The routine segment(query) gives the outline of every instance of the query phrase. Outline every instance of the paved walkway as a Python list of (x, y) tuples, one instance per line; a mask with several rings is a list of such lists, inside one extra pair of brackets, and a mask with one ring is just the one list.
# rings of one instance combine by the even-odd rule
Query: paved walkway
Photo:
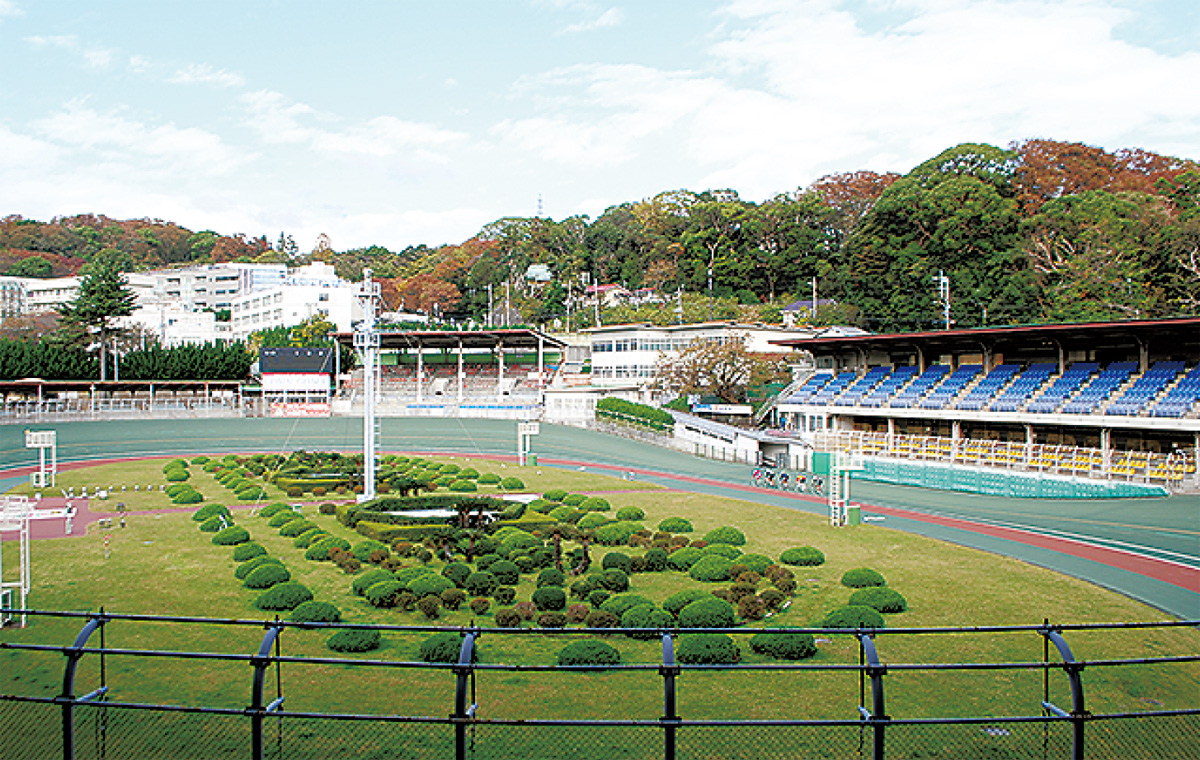
[[(1010, 499), (856, 482), (851, 495), (874, 527), (904, 530), (1012, 557), (1095, 582), (1184, 618), (1200, 619), (1200, 496), (1178, 496), (1160, 499), (1076, 501)], [(298, 449), (361, 450), (362, 421), (351, 417), (319, 420), (150, 420), (143, 422), (92, 422), (45, 426), (58, 431), (60, 461), (80, 463), (112, 458), (251, 451), (286, 452)], [(532, 443), (541, 465), (575, 469), (582, 467), (678, 489), (744, 499), (823, 514), (827, 506), (819, 499), (749, 486), (747, 466), (707, 460), (641, 443), (576, 428), (544, 424)], [(380, 451), (495, 456), (512, 460), (516, 445), (516, 425), (513, 421), (424, 418), (382, 419)], [(37, 453), (24, 449), (22, 429), (4, 426), (0, 428), (0, 489), (26, 478)]]

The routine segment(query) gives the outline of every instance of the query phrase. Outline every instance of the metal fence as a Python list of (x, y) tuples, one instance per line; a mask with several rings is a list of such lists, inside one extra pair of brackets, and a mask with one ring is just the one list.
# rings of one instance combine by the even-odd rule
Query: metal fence
[[(1198, 628), (1200, 621), (921, 629), (771, 629), (838, 638), (857, 645), (858, 660), (775, 661), (762, 658), (726, 665), (684, 663), (675, 658), (678, 637), (699, 631), (662, 630), (445, 628), (324, 624), (24, 610), (35, 626), (56, 618), (63, 632), (82, 624), (72, 643), (37, 641), (13, 628), (0, 631), (0, 756), (8, 760), (186, 758), (458, 758), (718, 758), (722, 760), (788, 758), (1196, 758), (1200, 752), (1200, 691), (1183, 708), (1090, 712), (1087, 696), (1088, 683), (1109, 684), (1116, 674), (1140, 667), (1194, 684), (1200, 655), (1194, 652), (1078, 661), (1067, 640), (1077, 637), (1095, 649), (1097, 637), (1124, 637), (1134, 629)], [(601, 668), (474, 661), (478, 640), (518, 636), (535, 648), (551, 641), (634, 633), (661, 641), (661, 659)], [(462, 636), (456, 663), (426, 663), (368, 655), (288, 656), (284, 641), (312, 628), (368, 629), (408, 636), (451, 630)], [(794, 683), (840, 678), (839, 698), (809, 708), (818, 716), (757, 717), (737, 703), (718, 705), (747, 673)], [(939, 636), (947, 654), (964, 652), (963, 637), (1027, 637), (1039, 643), (1042, 656), (1026, 661), (885, 662), (881, 654), (927, 636)], [(984, 715), (955, 715), (961, 707), (947, 697), (938, 715), (928, 716), (904, 692), (928, 692), (926, 681), (949, 675), (973, 678), (984, 697), (1019, 679), (1027, 686), (1015, 712), (999, 701)], [(258, 642), (237, 653), (106, 646), (106, 629), (120, 628), (122, 640), (146, 641), (140, 627), (170, 625), (171, 639), (187, 642), (186, 626), (219, 627), (222, 640)], [(503, 694), (515, 688), (547, 708), (547, 715), (505, 715)], [(575, 700), (597, 685), (608, 703), (629, 714), (588, 717)], [(179, 704), (161, 696), (191, 692), (181, 687), (189, 678), (205, 683), (210, 704)], [(346, 689), (376, 710), (341, 711), (322, 709)], [(424, 703), (406, 701), (407, 693), (432, 684), (443, 687)], [(402, 687), (378, 688), (388, 679), (357, 680), (362, 675), (406, 675)], [(702, 680), (705, 694), (684, 699), (679, 683)], [(48, 694), (45, 682), (61, 667), (61, 691)], [(716, 630), (738, 639), (763, 629)], [(582, 717), (557, 717), (564, 706)]]

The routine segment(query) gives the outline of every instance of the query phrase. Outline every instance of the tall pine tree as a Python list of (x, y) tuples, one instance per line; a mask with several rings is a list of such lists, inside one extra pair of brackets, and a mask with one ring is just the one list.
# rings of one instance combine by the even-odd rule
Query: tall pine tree
[(59, 312), (63, 322), (80, 327), (89, 338), (99, 339), (100, 357), (100, 380), (106, 380), (106, 349), (109, 341), (118, 331), (117, 320), (130, 315), (134, 310), (136, 297), (129, 288), (125, 276), (111, 262), (100, 262), (81, 282), (79, 293), (73, 302), (62, 307)]

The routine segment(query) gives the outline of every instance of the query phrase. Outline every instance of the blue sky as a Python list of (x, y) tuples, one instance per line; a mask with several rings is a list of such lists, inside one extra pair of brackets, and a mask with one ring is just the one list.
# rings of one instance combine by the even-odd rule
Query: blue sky
[(904, 172), (950, 145), (1041, 137), (1200, 158), (1200, 4), (1190, 0), (643, 0), (465, 0), (437, 3), (396, 0), (348, 0), (342, 3), (272, 0), (57, 0), (0, 0), (0, 213), (43, 219), (80, 212), (171, 220), (191, 229), (276, 238), (286, 230), (305, 251), (325, 232), (336, 249), (461, 242), (498, 217), (537, 214), (539, 195), (547, 217), (598, 216), (608, 206), (675, 189), (733, 188), (752, 201), (801, 188), (827, 173), (863, 169)]

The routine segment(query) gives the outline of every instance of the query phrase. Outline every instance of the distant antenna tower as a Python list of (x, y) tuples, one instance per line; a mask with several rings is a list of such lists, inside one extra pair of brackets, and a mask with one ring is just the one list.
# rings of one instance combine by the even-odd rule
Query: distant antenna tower
[(537, 208), (537, 217), (542, 219), (543, 215), (543, 199), (540, 193), (538, 197)]

